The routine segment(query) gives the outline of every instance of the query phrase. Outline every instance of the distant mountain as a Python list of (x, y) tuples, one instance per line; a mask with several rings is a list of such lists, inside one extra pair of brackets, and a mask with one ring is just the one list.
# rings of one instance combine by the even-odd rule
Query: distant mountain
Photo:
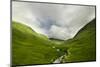
[(64, 40), (53, 38), (49, 38), (49, 40), (55, 40), (60, 41), (64, 41)]
[(49, 38), (50, 41), (56, 44), (61, 44), (64, 40), (52, 38)]

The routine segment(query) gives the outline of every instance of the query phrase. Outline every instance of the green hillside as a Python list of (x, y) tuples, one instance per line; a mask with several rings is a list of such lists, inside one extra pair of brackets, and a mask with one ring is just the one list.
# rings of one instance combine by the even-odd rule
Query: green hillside
[(95, 61), (96, 59), (96, 35), (95, 37), (96, 33), (96, 21), (95, 19), (89, 23), (77, 33), (77, 34), (73, 39), (65, 40), (65, 41), (54, 39), (50, 39), (45, 36), (41, 34), (37, 33), (29, 27), (23, 24), (13, 21), (12, 24), (12, 64), (14, 65), (18, 65), (35, 64), (48, 64), (52, 63), (58, 58), (62, 56), (63, 56), (62, 61), (61, 59), (61, 63), (70, 62), (87, 61)]
[(52, 47), (53, 43), (50, 42), (52, 41), (49, 41), (47, 37), (43, 35), (37, 33), (27, 26), (20, 23), (14, 22), (12, 22), (12, 59), (13, 65), (18, 65), (33, 64), (43, 64), (52, 63), (55, 59), (61, 55), (61, 53), (57, 52), (56, 48), (54, 48)]
[(95, 61), (96, 59), (96, 19), (93, 20), (78, 32), (76, 36), (72, 39), (65, 41), (64, 42), (62, 45), (65, 44), (63, 45), (67, 45), (68, 49), (67, 48), (68, 55), (64, 57), (63, 61), (66, 62), (72, 62), (87, 61)]

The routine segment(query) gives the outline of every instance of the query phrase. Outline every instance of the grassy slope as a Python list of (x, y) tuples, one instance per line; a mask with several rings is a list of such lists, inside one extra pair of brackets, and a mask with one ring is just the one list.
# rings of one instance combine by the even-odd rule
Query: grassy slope
[(56, 48), (52, 48), (53, 43), (50, 43), (52, 42), (47, 39), (49, 38), (46, 38), (46, 37), (42, 35), (37, 33), (30, 28), (25, 25), (19, 23), (13, 22), (12, 23), (12, 49), (13, 47), (12, 52), (12, 59), (13, 65), (17, 65), (32, 64), (44, 64), (53, 62), (54, 60), (55, 59), (60, 56), (60, 53), (56, 51)]
[(64, 42), (64, 45), (67, 45), (68, 48), (67, 53), (68, 51), (68, 56), (65, 56), (64, 61), (67, 62), (72, 62), (87, 61), (95, 61), (96, 59), (96, 39), (95, 41), (96, 37), (96, 20), (95, 19), (92, 21), (79, 31), (76, 36), (72, 39), (68, 40)]

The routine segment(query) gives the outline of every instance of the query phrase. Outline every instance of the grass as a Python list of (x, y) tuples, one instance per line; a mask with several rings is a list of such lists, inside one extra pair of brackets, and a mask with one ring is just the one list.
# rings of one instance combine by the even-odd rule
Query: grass
[[(88, 61), (95, 61), (96, 59), (96, 35), (95, 37), (96, 33), (96, 28), (95, 21), (96, 23), (95, 19), (92, 21), (79, 31), (76, 36), (72, 39), (67, 40), (63, 41), (55, 39), (50, 39), (45, 36), (41, 34), (37, 33), (29, 27), (23, 24), (13, 21), (12, 24), (12, 64), (15, 65), (19, 65), (36, 64), (48, 64), (53, 63), (55, 59), (59, 58), (60, 56), (64, 55), (64, 56), (61, 62), (65, 63), (70, 62)], [(59, 51), (56, 50), (59, 49)]]

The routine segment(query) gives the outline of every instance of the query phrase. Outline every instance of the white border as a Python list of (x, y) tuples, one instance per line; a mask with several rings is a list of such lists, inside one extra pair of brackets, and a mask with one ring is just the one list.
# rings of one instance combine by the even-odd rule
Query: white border
[[(10, 0), (0, 0), (0, 67), (10, 67), (10, 64), (9, 66), (10, 62)], [(100, 61), (100, 51), (99, 53), (100, 49), (100, 29), (99, 31), (100, 27), (99, 24), (100, 26), (100, 0), (31, 0), (29, 1), (34, 1), (49, 2), (64, 3), (79, 4), (94, 5), (98, 6), (97, 7), (97, 19), (96, 17), (97, 21), (97, 61), (95, 62), (89, 62), (75, 63), (61, 64), (47, 65), (43, 65), (33, 66), (36, 67), (67, 67), (65, 66), (70, 67), (90, 67), (88, 66), (93, 67), (99, 67)]]

